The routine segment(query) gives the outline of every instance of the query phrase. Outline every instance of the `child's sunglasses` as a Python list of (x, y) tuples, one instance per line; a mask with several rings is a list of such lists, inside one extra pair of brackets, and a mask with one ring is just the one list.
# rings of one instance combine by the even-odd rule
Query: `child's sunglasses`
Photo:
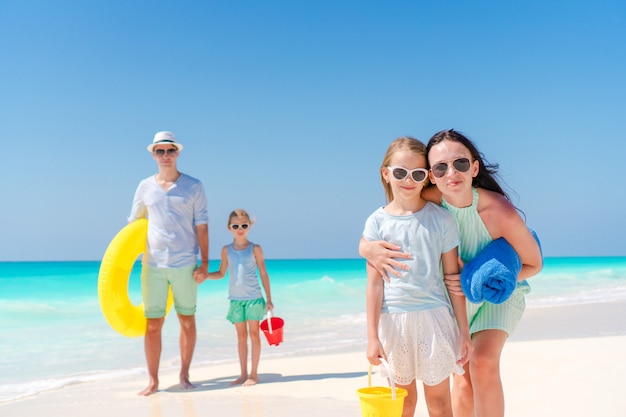
[(471, 166), (471, 161), (467, 158), (459, 158), (453, 161), (437, 163), (431, 167), (431, 171), (436, 178), (440, 178), (446, 175), (449, 169), (450, 165), (454, 166), (455, 170), (461, 173), (467, 172)]
[(231, 224), (230, 227), (233, 230), (237, 230), (241, 227), (242, 230), (244, 230), (248, 229), (249, 225), (250, 224), (245, 223), (243, 224)]
[(409, 170), (403, 167), (397, 166), (388, 166), (387, 168), (395, 179), (400, 181), (406, 179), (409, 174), (414, 182), (422, 182), (426, 179), (429, 171), (423, 168), (419, 168), (411, 170)]

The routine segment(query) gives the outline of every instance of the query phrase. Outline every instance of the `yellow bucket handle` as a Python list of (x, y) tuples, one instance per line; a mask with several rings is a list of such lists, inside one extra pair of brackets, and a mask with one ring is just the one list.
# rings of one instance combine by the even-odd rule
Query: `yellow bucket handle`
[[(392, 396), (392, 400), (396, 401), (396, 391), (394, 379), (393, 372), (389, 364), (384, 358), (380, 357), (379, 359), (381, 363), (385, 368), (387, 372), (390, 383)], [(371, 387), (372, 385), (372, 370), (374, 365), (370, 363), (369, 367), (368, 376), (368, 386)]]

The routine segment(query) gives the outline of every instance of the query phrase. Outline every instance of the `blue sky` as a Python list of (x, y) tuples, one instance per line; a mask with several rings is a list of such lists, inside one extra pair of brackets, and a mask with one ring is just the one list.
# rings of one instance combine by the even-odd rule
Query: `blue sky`
[(540, 234), (545, 256), (626, 256), (626, 206), (623, 120), (626, 113), (626, 4), (621, 1), (536, 1), (514, 2), (394, 1), (22, 1), (0, 1), (0, 139), (3, 145), (0, 260), (99, 260), (113, 236), (125, 225), (136, 184), (157, 170), (146, 148), (156, 131), (172, 130), (183, 145), (178, 169), (202, 180), (208, 195), (212, 260), (232, 237), (225, 227), (228, 212), (241, 206), (258, 220), (249, 238), (263, 246), (267, 258), (357, 258), (357, 245), (366, 217), (385, 201), (377, 170), (389, 142), (399, 135), (412, 135), (426, 142), (434, 132), (453, 127), (472, 138), (490, 162), (497, 162), (515, 204), (525, 212), (528, 224)]

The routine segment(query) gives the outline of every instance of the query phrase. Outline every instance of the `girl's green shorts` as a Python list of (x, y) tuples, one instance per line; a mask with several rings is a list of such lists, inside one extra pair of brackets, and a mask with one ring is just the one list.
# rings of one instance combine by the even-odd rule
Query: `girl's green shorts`
[(266, 310), (266, 302), (262, 297), (254, 300), (231, 300), (229, 310), (226, 319), (233, 323), (249, 321), (258, 321), (262, 319)]

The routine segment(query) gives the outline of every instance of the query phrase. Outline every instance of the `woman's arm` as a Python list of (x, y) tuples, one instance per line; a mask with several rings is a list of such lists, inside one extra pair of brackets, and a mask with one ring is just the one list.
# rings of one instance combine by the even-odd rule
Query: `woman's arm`
[[(392, 243), (380, 240), (378, 241), (371, 241), (361, 238), (359, 245), (359, 254), (366, 259), (371, 266), (382, 276), (382, 278), (388, 281), (392, 275), (398, 277), (402, 274), (397, 270), (408, 270), (406, 263), (397, 261), (396, 259), (413, 259), (409, 253), (402, 252), (400, 247)], [(440, 204), (443, 196), (436, 186), (432, 185), (422, 191), (422, 197), (429, 201)]]
[(396, 269), (408, 270), (408, 266), (404, 263), (398, 261), (393, 258), (408, 259), (413, 259), (409, 253), (401, 252), (399, 246), (385, 241), (371, 241), (361, 238), (359, 245), (359, 254), (368, 261), (368, 266), (371, 266), (384, 280), (390, 280), (390, 273), (398, 278), (401, 274)]
[(262, 249), (260, 245), (255, 244), (253, 248), (253, 253), (255, 257), (260, 276), (261, 281), (265, 292), (266, 298), (266, 305), (268, 310), (273, 310), (274, 307), (272, 301), (271, 293), (269, 276), (265, 265), (263, 253)]
[[(452, 291), (446, 286), (452, 307), (460, 333), (460, 357), (457, 362), (460, 366), (468, 362), (470, 356), (473, 349), (469, 332), (469, 327), (466, 306), (466, 299), (464, 295)], [(442, 255), (442, 263), (444, 275), (459, 275), (459, 269), (457, 247)]]
[(512, 246), (519, 256), (522, 263), (522, 267), (517, 280), (523, 280), (531, 277), (540, 272), (543, 266), (543, 261), (540, 249), (538, 243), (530, 232), (527, 226), (513, 205), (505, 198), (501, 195), (484, 189), (479, 189), (479, 205), (478, 210), (481, 217), (491, 236), (494, 240), (498, 238), (502, 237)]
[(421, 197), (427, 201), (433, 202), (438, 205), (441, 205), (442, 199), (442, 194), (440, 190), (434, 184), (430, 184), (423, 188), (421, 193)]

